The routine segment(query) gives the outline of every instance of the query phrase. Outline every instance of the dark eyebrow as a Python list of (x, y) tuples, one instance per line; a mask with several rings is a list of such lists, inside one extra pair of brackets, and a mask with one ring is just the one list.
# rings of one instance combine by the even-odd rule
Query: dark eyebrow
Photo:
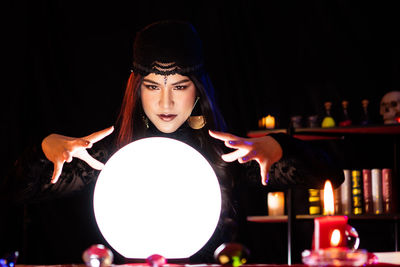
[[(175, 85), (174, 86), (181, 83), (188, 82), (191, 80), (189, 79), (184, 79), (182, 80), (174, 83), (171, 85)], [(143, 79), (143, 82), (146, 82), (151, 83), (156, 85), (160, 85), (160, 84), (154, 81), (147, 79)]]
[(151, 80), (145, 79), (143, 79), (143, 82), (147, 82), (158, 85), (160, 84), (156, 82)]
[(184, 79), (182, 80), (174, 83), (171, 85), (176, 85), (182, 83), (191, 81), (188, 79)]

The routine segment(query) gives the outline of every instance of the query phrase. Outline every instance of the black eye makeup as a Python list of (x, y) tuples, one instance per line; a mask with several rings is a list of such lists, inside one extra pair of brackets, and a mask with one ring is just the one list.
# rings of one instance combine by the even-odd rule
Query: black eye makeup
[(146, 89), (153, 90), (159, 90), (159, 87), (157, 85), (149, 84), (143, 84), (143, 85)]
[(184, 90), (188, 88), (190, 86), (188, 85), (177, 85), (176, 87), (175, 85), (173, 89), (176, 90)]

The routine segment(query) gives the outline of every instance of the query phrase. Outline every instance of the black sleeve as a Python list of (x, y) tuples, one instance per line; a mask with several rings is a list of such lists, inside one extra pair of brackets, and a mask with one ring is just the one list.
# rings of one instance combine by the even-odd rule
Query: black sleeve
[[(280, 133), (275, 134), (270, 134), (282, 147), (283, 154), (281, 159), (272, 165), (268, 174), (269, 176), (268, 187), (280, 190), (291, 187), (318, 188), (322, 189), (326, 180), (329, 179), (332, 183), (333, 187), (336, 188), (344, 181), (344, 176), (342, 168), (323, 150), (305, 141)], [(256, 162), (251, 162), (247, 167), (247, 176), (248, 178), (261, 184), (259, 167)]]
[[(64, 164), (62, 172), (57, 183), (53, 184), (50, 183), (53, 171), (53, 163), (48, 160), (42, 151), (41, 146), (38, 144), (26, 149), (16, 161), (2, 182), (0, 191), (3, 201), (8, 201), (12, 203), (27, 203), (40, 201), (48, 199), (66, 196), (82, 190), (87, 185), (95, 181), (99, 173), (99, 171), (93, 169), (85, 162), (79, 159), (74, 158), (72, 162)], [(104, 163), (108, 157), (108, 153), (105, 147), (96, 143), (88, 152), (96, 159)]]

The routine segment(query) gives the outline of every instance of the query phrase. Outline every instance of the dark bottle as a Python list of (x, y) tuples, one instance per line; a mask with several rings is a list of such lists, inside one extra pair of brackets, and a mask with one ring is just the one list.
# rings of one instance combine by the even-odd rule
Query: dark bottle
[(348, 108), (349, 102), (345, 100), (343, 101), (342, 102), (342, 112), (339, 124), (339, 126), (344, 127), (344, 126), (348, 126), (352, 125), (352, 121), (349, 115)]
[(367, 125), (371, 124), (371, 122), (369, 116), (368, 110), (369, 100), (365, 99), (364, 98), (361, 102), (362, 106), (362, 110), (360, 122), (361, 125)]
[(324, 128), (335, 127), (336, 125), (335, 121), (331, 114), (331, 112), (332, 102), (328, 102), (330, 101), (324, 103), (325, 111), (325, 112), (324, 116), (322, 120), (321, 127)]

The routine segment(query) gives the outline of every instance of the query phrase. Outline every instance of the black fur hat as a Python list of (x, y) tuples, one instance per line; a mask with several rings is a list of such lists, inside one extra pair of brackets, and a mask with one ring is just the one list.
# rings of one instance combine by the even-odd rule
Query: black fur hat
[(202, 44), (198, 34), (193, 25), (187, 22), (174, 20), (167, 20), (153, 23), (147, 26), (137, 33), (134, 43), (133, 59), (133, 71), (145, 75), (152, 73), (167, 75), (178, 73), (184, 75), (190, 74), (203, 71), (204, 66)]

